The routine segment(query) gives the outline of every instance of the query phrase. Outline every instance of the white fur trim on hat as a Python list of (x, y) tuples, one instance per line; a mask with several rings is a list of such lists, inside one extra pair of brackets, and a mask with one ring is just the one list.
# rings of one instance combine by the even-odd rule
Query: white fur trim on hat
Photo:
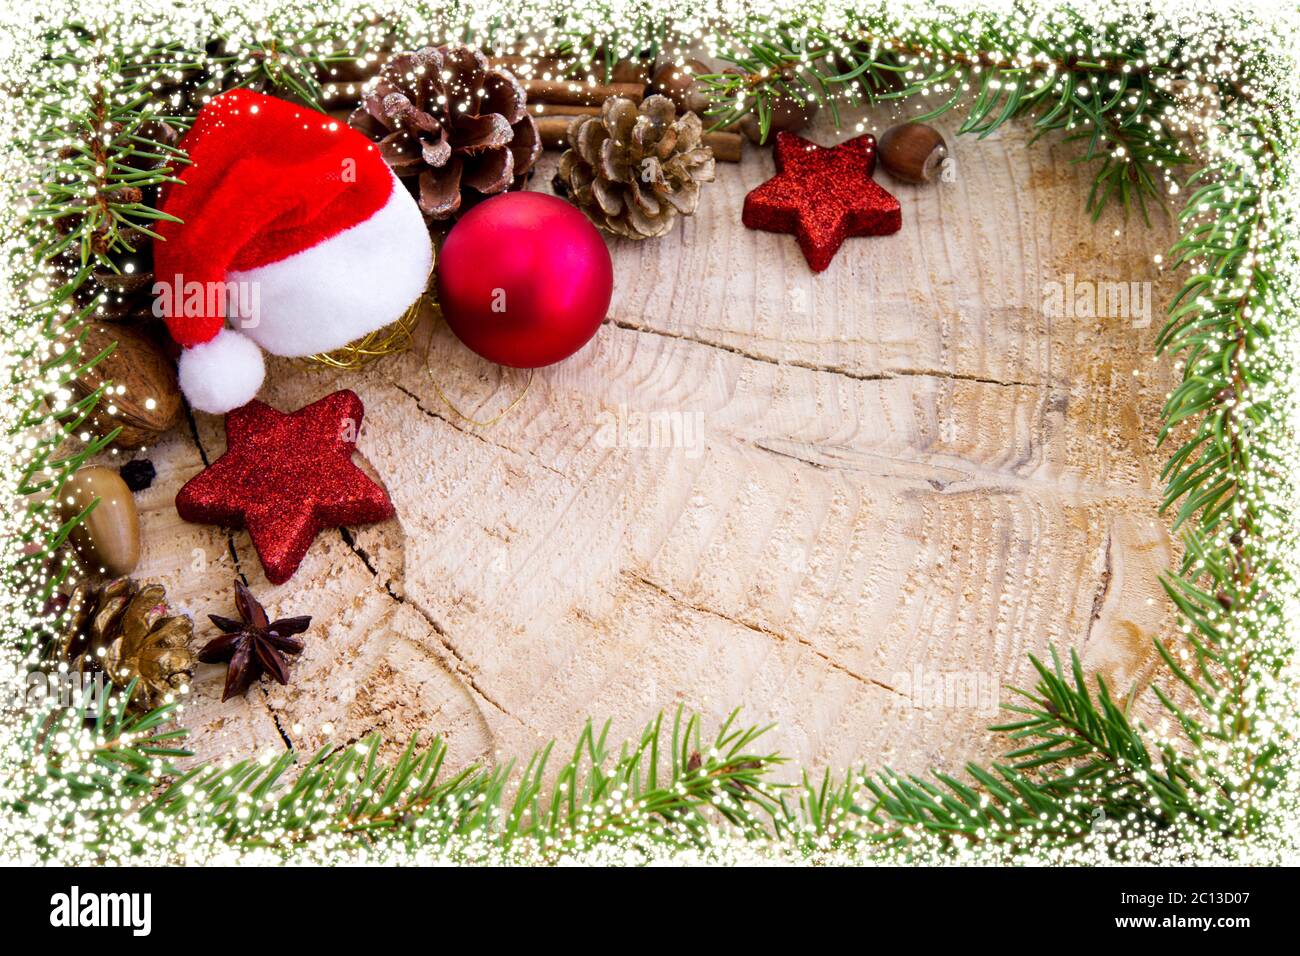
[(179, 360), (178, 377), (181, 390), (194, 408), (208, 413), (221, 414), (244, 405), (255, 397), (264, 379), (264, 363), (261, 351), (250, 338), (224, 327), (213, 340), (184, 350)]
[(231, 319), (243, 333), (273, 355), (305, 356), (336, 349), (397, 320), (425, 289), (432, 267), (431, 240), (417, 205), (395, 178), (393, 192), (383, 207), (366, 220), (306, 250), (270, 264), (226, 276), (248, 290), (247, 300), (256, 295), (257, 315)]

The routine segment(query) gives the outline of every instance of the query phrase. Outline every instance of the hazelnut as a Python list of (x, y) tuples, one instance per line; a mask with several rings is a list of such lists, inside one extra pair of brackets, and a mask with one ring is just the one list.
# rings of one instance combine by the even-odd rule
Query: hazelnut
[(650, 81), (647, 93), (663, 95), (670, 99), (681, 112), (694, 112), (702, 116), (709, 107), (710, 101), (697, 82), (696, 77), (712, 72), (706, 65), (697, 60), (687, 60), (680, 64), (666, 63), (658, 67)]
[(946, 143), (940, 133), (929, 125), (920, 123), (907, 123), (891, 127), (880, 137), (878, 145), (878, 156), (885, 169), (894, 177), (904, 182), (916, 184), (932, 182), (937, 176), (942, 163), (948, 154)]

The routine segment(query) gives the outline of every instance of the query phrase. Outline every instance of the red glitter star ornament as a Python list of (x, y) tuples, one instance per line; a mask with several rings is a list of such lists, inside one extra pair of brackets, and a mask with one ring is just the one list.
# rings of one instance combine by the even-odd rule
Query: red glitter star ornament
[(777, 132), (774, 154), (777, 175), (750, 192), (745, 198), (742, 221), (749, 228), (795, 235), (810, 267), (817, 273), (827, 268), (846, 236), (884, 236), (901, 229), (901, 210), (898, 200), (872, 180), (877, 154), (875, 138), (869, 134), (856, 137), (831, 148), (822, 147), (791, 132)]
[(395, 513), (386, 492), (351, 461), (364, 410), (361, 400), (350, 390), (340, 390), (289, 414), (255, 400), (226, 415), (227, 452), (180, 488), (175, 501), (178, 514), (187, 521), (247, 528), (268, 580), (276, 584), (286, 582), (296, 570), (318, 532), (326, 527), (380, 521)]

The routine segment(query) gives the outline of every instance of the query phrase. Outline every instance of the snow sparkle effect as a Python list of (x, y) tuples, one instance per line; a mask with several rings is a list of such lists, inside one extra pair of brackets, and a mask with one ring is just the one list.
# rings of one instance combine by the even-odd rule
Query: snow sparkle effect
[[(399, 7), (334, 0), (307, 3), (223, 2), (186, 6), (51, 0), (34, 13), (10, 6), (0, 13), (0, 82), (17, 94), (0, 103), (12, 141), (32, 144), (29, 152), (6, 151), (0, 162), (7, 200), (3, 205), (5, 345), (0, 356), (8, 392), (3, 403), (5, 446), (0, 456), (6, 494), (0, 533), (5, 575), (2, 672), (6, 701), (38, 657), (26, 635), (53, 626), (31, 593), (49, 579), (43, 562), (30, 559), (50, 529), (34, 525), (27, 511), (31, 490), (57, 471), (40, 467), (27, 473), (49, 431), (28, 424), (34, 408), (67, 408), (72, 392), (41, 364), (66, 350), (67, 342), (45, 336), (40, 307), (54, 289), (48, 276), (30, 273), (32, 184), (48, 180), (47, 160), (72, 143), (43, 126), (39, 105), (55, 79), (74, 84), (86, 103), (114, 77), (55, 67), (45, 54), (152, 42), (163, 36), (193, 48), (213, 33), (217, 18), (232, 35), (226, 50), (250, 74), (268, 61), (259, 41), (272, 32), (319, 39), (332, 34), (343, 49), (374, 49), (391, 34), (396, 46), (416, 46), (463, 29), (523, 58), (538, 57), (566, 35), (595, 36), (620, 53), (641, 46), (637, 25), (673, 23), (661, 57), (726, 54), (728, 38), (779, 21), (809, 23), (832, 35), (861, 34), (868, 15), (872, 36), (905, 37), (921, 27), (985, 22), (996, 33), (1056, 36), (1051, 3), (890, 3), (884, 11), (862, 14), (855, 0), (815, 3), (639, 2), (488, 0), (450, 14), (418, 3)], [(1248, 320), (1271, 331), (1241, 357), (1249, 384), (1232, 400), (1240, 413), (1270, 402), (1274, 412), (1238, 437), (1257, 465), (1242, 500), (1254, 503), (1263, 551), (1254, 558), (1280, 613), (1225, 607), (1220, 622), (1249, 659), (1281, 661), (1273, 671), (1252, 672), (1236, 712), (1251, 721), (1252, 731), (1236, 742), (1204, 742), (1197, 759), (1244, 785), (1250, 749), (1268, 740), (1283, 748), (1276, 765), (1285, 778), (1262, 809), (1268, 823), (1248, 839), (1213, 838), (1191, 828), (1119, 837), (1123, 821), (1068, 848), (1020, 850), (1016, 859), (1056, 863), (1296, 860), (1300, 837), (1295, 749), (1300, 730), (1296, 656), (1300, 601), (1297, 589), (1294, 462), (1300, 460), (1293, 430), (1299, 391), (1294, 358), (1300, 345), (1300, 189), (1300, 123), (1291, 122), (1264, 166), (1246, 147), (1241, 131), (1270, 116), (1300, 117), (1300, 72), (1291, 40), (1300, 32), (1300, 14), (1292, 5), (1246, 14), (1251, 5), (1117, 0), (1110, 4), (1081, 4), (1075, 15), (1096, 33), (1110, 36), (1098, 53), (1080, 46), (1079, 59), (1101, 57), (1137, 36), (1149, 42), (1151, 61), (1177, 59), (1186, 78), (1180, 111), (1166, 119), (1199, 145), (1195, 159), (1238, 169), (1263, 185), (1268, 224), (1238, 273), (1203, 290), (1205, 300), (1243, 294), (1255, 265), (1266, 262), (1277, 279), (1266, 309), (1244, 305)], [(894, 860), (993, 863), (1008, 860), (1008, 849), (982, 844), (947, 848), (920, 834), (905, 848), (836, 847), (814, 835), (801, 850), (792, 840), (751, 841), (719, 826), (707, 850), (647, 849), (613, 841), (572, 854), (544, 845), (494, 846), (481, 826), (445, 845), (412, 846), (398, 833), (357, 849), (322, 825), (311, 833), (286, 835), (268, 826), (267, 847), (231, 846), (195, 812), (148, 822), (113, 782), (97, 783), (92, 754), (118, 744), (50, 706), (40, 713), (6, 707), (0, 717), (0, 804), (27, 808), (0, 819), (0, 855), (14, 863), (183, 862), (193, 863), (366, 862), (640, 863), (662, 858), (682, 863), (856, 863)], [(1202, 94), (1223, 80), (1236, 88), (1239, 97), (1220, 126), (1205, 124)], [(637, 816), (645, 809), (618, 791), (594, 807), (587, 823)], [(44, 34), (70, 21), (94, 26), (100, 32), (62, 33), (67, 49), (51, 49)], [(1262, 53), (1250, 65), (1230, 62), (1224, 39)], [(1190, 660), (1185, 633), (1165, 635), (1176, 661)], [(1162, 169), (1172, 209), (1187, 186)], [(158, 756), (138, 771), (164, 783), (166, 760)], [(1045, 64), (1045, 55), (1026, 42), (1015, 62)], [(231, 769), (244, 759), (267, 765), (279, 754), (230, 755)], [(1149, 735), (1177, 740), (1177, 726), (1156, 726)], [(73, 317), (73, 305), (64, 303), (58, 321)], [(957, 93), (940, 80), (930, 93)], [(866, 130), (859, 124), (842, 129), (844, 138)], [(352, 29), (380, 14), (386, 23)], [(1059, 81), (1049, 65), (1043, 82)], [(341, 80), (345, 95), (361, 90)], [(919, 61), (913, 78), (929, 75)], [(69, 181), (67, 190), (94, 187)]]

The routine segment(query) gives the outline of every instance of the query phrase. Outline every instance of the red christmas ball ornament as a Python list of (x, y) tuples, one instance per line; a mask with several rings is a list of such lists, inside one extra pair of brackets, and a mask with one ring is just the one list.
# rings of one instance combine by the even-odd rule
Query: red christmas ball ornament
[(591, 339), (607, 314), (613, 287), (612, 261), (603, 239), (585, 215), (567, 202), (548, 194), (515, 191), (488, 198), (463, 215), (448, 235), (439, 254), (437, 284), (439, 304), (449, 326), (465, 345), (481, 356), (499, 364), (521, 368), (539, 368), (569, 357)]

